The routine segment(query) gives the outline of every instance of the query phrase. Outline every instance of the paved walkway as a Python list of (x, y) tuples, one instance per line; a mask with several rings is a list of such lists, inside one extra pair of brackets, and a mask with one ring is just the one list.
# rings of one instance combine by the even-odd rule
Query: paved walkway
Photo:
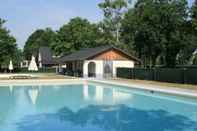
[(12, 79), (13, 75), (15, 77), (20, 76), (18, 77), (22, 76), (26, 77), (25, 76), (29, 77), (29, 79), (59, 79), (72, 78), (67, 76), (57, 74), (55, 73), (3, 73), (1, 74), (0, 72), (0, 80), (8, 80)]

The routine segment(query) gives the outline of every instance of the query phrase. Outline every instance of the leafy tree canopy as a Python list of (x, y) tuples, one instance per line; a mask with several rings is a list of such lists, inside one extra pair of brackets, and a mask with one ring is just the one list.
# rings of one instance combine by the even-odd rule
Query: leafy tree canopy
[(166, 66), (170, 67), (174, 67), (176, 63), (176, 57), (180, 50), (184, 48), (187, 43), (187, 33), (185, 30), (185, 25), (187, 22), (188, 15), (187, 12), (188, 9), (186, 0), (138, 0), (134, 8), (130, 9), (126, 14), (124, 20), (123, 19), (122, 33), (125, 43), (128, 43), (128, 46), (133, 47), (136, 51), (138, 55), (144, 61), (145, 65), (147, 61), (150, 66), (154, 66), (158, 57), (163, 57), (165, 61)]
[(79, 50), (82, 48), (86, 48), (93, 47), (100, 45), (104, 40), (102, 40), (101, 36), (102, 34), (97, 25), (95, 24), (91, 24), (87, 19), (83, 19), (79, 17), (77, 17), (72, 19), (71, 19), (69, 23), (61, 27), (57, 32), (57, 36), (55, 42), (52, 46), (57, 55), (66, 54)]
[(55, 39), (56, 35), (56, 33), (50, 28), (45, 28), (47, 29), (42, 30), (44, 29), (39, 29), (37, 30), (33, 33), (31, 35), (26, 42), (24, 48), (24, 52), (26, 59), (30, 60), (33, 53), (35, 55), (37, 54), (40, 47), (43, 46), (51, 47), (51, 46), (53, 43)]
[(197, 0), (195, 0), (195, 1), (192, 7), (191, 12), (192, 23), (195, 31), (197, 32)]
[(16, 39), (12, 36), (10, 34), (9, 30), (7, 29), (3, 26), (6, 21), (1, 19), (0, 20), (0, 68), (7, 68), (8, 65), (10, 60), (14, 60), (12, 61), (17, 62), (15, 60), (17, 50)]
[(112, 37), (113, 35), (115, 40), (114, 43), (116, 44), (120, 43), (120, 36), (119, 34), (121, 26), (121, 22), (123, 15), (126, 10), (125, 10), (127, 6), (128, 2), (127, 0), (105, 0), (105, 1), (99, 4), (99, 8), (103, 10), (104, 15), (104, 19), (102, 23), (103, 23), (103, 30), (108, 33), (111, 33)]

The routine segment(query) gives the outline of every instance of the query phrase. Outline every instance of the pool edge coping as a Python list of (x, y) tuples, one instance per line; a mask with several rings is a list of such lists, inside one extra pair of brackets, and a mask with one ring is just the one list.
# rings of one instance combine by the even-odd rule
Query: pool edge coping
[[(140, 89), (145, 90), (158, 92), (165, 93), (173, 95), (179, 95), (192, 97), (197, 98), (197, 91), (195, 91), (187, 89), (179, 89), (172, 87), (166, 87), (168, 88), (164, 89), (165, 86), (151, 85), (140, 84), (135, 83), (131, 83), (122, 81), (123, 82), (119, 81), (117, 82), (113, 80), (103, 79), (94, 79), (80, 78), (77, 78), (73, 79), (37, 79), (19, 80), (0, 80), (0, 87), (3, 86), (27, 85), (46, 85), (50, 84), (55, 85), (61, 85), (66, 83), (64, 82), (69, 82), (69, 84), (75, 84), (86, 81), (108, 84), (119, 86), (124, 86), (135, 89)], [(41, 83), (38, 83), (39, 82)]]
[(46, 85), (50, 84), (54, 85), (58, 85), (67, 84), (64, 82), (69, 82), (69, 84), (77, 83), (85, 81), (81, 79), (26, 79), (24, 80), (0, 80), (0, 87), (3, 86), (10, 86), (25, 85)]

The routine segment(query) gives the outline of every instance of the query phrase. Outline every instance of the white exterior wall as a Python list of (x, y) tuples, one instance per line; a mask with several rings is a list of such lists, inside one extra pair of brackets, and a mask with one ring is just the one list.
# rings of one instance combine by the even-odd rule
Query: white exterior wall
[[(104, 69), (103, 64), (103, 60), (86, 60), (85, 62), (84, 60), (83, 69), (83, 74), (84, 78), (88, 78), (88, 65), (90, 62), (94, 62), (96, 65), (96, 78), (103, 78)], [(134, 68), (134, 61), (118, 60), (118, 61), (116, 60), (114, 61), (113, 62), (113, 77), (116, 77), (116, 72), (117, 68)]]
[(118, 76), (116, 74), (117, 68), (134, 68), (134, 61), (127, 61), (123, 60), (125, 61), (113, 61), (113, 77), (114, 77)]
[(96, 65), (96, 78), (102, 78), (103, 76), (103, 61), (101, 60), (86, 60), (85, 62), (84, 60), (83, 69), (83, 74), (84, 78), (87, 78), (88, 76), (88, 65), (90, 62), (94, 62)]

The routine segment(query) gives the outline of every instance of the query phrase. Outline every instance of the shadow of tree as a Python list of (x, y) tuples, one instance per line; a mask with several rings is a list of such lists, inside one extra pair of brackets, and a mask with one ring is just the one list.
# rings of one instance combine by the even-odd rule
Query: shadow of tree
[(60, 110), (54, 114), (43, 114), (32, 116), (28, 116), (18, 123), (17, 123), (19, 131), (46, 131), (44, 130), (50, 131), (54, 130), (63, 131), (197, 131), (197, 121), (193, 121), (188, 118), (184, 116), (171, 114), (163, 110), (154, 110), (146, 111), (128, 107), (124, 105), (110, 106), (100, 106), (92, 105), (87, 107), (76, 112), (72, 112), (72, 111), (65, 107)]

